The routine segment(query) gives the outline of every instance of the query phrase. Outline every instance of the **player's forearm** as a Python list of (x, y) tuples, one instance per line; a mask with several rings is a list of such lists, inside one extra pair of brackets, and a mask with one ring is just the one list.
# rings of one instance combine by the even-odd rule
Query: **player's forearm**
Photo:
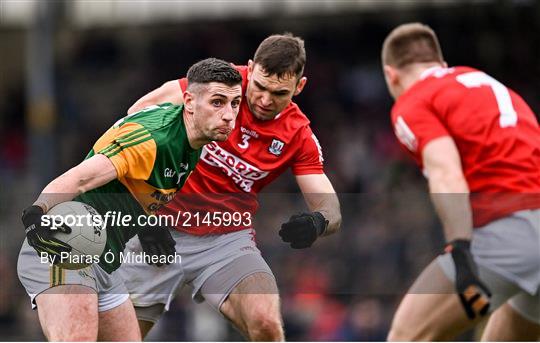
[(48, 184), (43, 190), (34, 204), (41, 207), (46, 214), (51, 208), (60, 203), (72, 200), (75, 197), (80, 194), (76, 186), (73, 186), (69, 176), (65, 176), (69, 171), (55, 179)]
[(318, 199), (314, 200), (315, 204), (312, 206), (311, 210), (315, 212), (320, 212), (325, 218), (329, 222), (326, 230), (324, 236), (332, 234), (336, 232), (340, 229), (342, 220), (341, 215), (339, 199), (335, 193), (330, 193), (328, 194), (321, 194), (313, 195)]
[(55, 205), (66, 201), (70, 201), (77, 196), (89, 190), (94, 189), (109, 182), (117, 177), (116, 170), (108, 158), (102, 155), (98, 154), (69, 170), (52, 181), (45, 187), (34, 204), (40, 206), (46, 212)]
[(339, 210), (335, 211), (326, 211), (322, 210), (318, 212), (321, 212), (329, 222), (328, 226), (324, 234), (322, 235), (325, 236), (330, 235), (335, 233), (340, 230), (342, 220), (340, 211)]
[(339, 200), (331, 183), (325, 174), (311, 174), (307, 175), (300, 175), (296, 176), (297, 182), (304, 196), (304, 198), (311, 212), (320, 212), (328, 222), (324, 235), (332, 234), (338, 231), (341, 225), (341, 213)]
[(431, 198), (437, 213), (442, 223), (446, 240), (451, 241), (455, 239), (465, 239), (470, 240), (472, 237), (472, 212), (470, 204), (469, 191), (467, 183), (462, 175), (454, 174), (440, 174), (438, 175), (430, 175), (429, 180), (429, 185)]

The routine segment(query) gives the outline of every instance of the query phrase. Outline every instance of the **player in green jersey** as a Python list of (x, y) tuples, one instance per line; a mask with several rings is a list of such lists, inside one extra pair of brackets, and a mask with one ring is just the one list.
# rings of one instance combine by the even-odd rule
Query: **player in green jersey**
[[(107, 225), (107, 245), (104, 253), (115, 256), (112, 260), (101, 257), (100, 263), (78, 270), (67, 270), (40, 261), (38, 254), (47, 253), (53, 262), (61, 262), (61, 253), (72, 250), (69, 245), (53, 237), (54, 230), (41, 219), (53, 205), (74, 199), (90, 204), (102, 214), (110, 211), (133, 217), (150, 214), (169, 199), (179, 190), (198, 161), (201, 146), (211, 141), (226, 139), (232, 130), (241, 99), (241, 76), (229, 63), (216, 59), (206, 59), (192, 66), (187, 73), (190, 85), (184, 94), (186, 100), (183, 106), (165, 104), (152, 106), (120, 120), (98, 140), (85, 160), (48, 184), (33, 205), (24, 210), (22, 220), (26, 230), (26, 239), (19, 255), (18, 276), (30, 297), (33, 308), (37, 306), (40, 322), (47, 339), (55, 341), (72, 341), (91, 340), (121, 341), (141, 340), (136, 317), (123, 282), (115, 273), (120, 264), (118, 256), (129, 239), (137, 234), (145, 236), (148, 243), (171, 240), (168, 230), (150, 227)], [(162, 253), (174, 253), (174, 240), (170, 250)]]

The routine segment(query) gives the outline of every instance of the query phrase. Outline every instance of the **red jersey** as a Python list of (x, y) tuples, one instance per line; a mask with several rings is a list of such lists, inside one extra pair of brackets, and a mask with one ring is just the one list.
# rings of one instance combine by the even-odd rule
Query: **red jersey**
[(468, 67), (432, 68), (425, 71), (414, 85), (398, 98), (392, 110), (392, 120), (397, 137), (422, 169), (422, 149), (433, 139), (444, 136), (452, 137), (460, 154), (463, 172), (471, 193), (471, 203), (475, 227), (483, 226), (491, 221), (519, 210), (540, 208), (540, 129), (534, 113), (520, 96), (483, 72)]
[[(320, 146), (309, 125), (309, 121), (296, 104), (292, 102), (272, 120), (264, 121), (258, 120), (249, 110), (245, 95), (247, 84), (247, 66), (236, 66), (237, 70), (241, 73), (243, 79), (242, 86), (243, 97), (236, 121), (235, 128), (225, 142), (212, 142), (203, 147), (199, 163), (175, 198), (159, 211), (159, 215), (171, 215), (176, 218), (180, 214), (181, 220), (177, 224), (176, 229), (195, 235), (218, 234), (251, 228), (251, 217), (258, 209), (257, 193), (290, 167), (295, 175), (323, 174), (323, 160)], [(187, 86), (187, 79), (183, 78), (179, 80), (183, 92)]]

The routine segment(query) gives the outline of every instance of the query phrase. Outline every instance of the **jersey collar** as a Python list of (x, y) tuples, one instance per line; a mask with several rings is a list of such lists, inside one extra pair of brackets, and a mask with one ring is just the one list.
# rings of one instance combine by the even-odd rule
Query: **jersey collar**
[(423, 80), (432, 75), (438, 71), (446, 68), (439, 66), (433, 66), (423, 71), (420, 75), (420, 80)]

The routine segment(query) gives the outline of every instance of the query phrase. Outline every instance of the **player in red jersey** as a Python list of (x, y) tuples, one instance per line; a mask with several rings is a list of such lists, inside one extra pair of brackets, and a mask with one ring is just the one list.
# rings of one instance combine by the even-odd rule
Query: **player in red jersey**
[(407, 341), (418, 340), (449, 340), (477, 323), (486, 313), (493, 312), (482, 338), (489, 340), (538, 340), (540, 332), (540, 175), (540, 129), (534, 114), (521, 97), (485, 73), (469, 67), (448, 68), (443, 59), (436, 35), (429, 27), (418, 23), (400, 25), (385, 40), (382, 51), (382, 61), (388, 89), (396, 101), (391, 114), (396, 136), (422, 169), (427, 178), (433, 204), (441, 220), (447, 242), (446, 253), (435, 259), (418, 278), (401, 303), (393, 320), (389, 340)]
[[(182, 264), (161, 267), (126, 264), (121, 271), (133, 300), (144, 336), (167, 308), (176, 290), (187, 284), (193, 289), (193, 298), (199, 302), (205, 300), (232, 322), (249, 340), (284, 340), (277, 287), (273, 274), (256, 247), (251, 219), (258, 207), (257, 195), (260, 190), (290, 167), (303, 194), (310, 212), (292, 216), (281, 228), (278, 235), (293, 248), (307, 248), (319, 237), (331, 234), (338, 230), (341, 220), (339, 201), (331, 184), (324, 172), (321, 149), (305, 115), (291, 99), (302, 91), (307, 79), (302, 76), (305, 62), (304, 42), (300, 38), (287, 34), (270, 36), (260, 44), (252, 61), (246, 66), (237, 66), (243, 78), (243, 98), (235, 128), (227, 141), (205, 146), (196, 169), (190, 176), (181, 192), (165, 207), (160, 210), (163, 215), (187, 214), (171, 233), (176, 242), (176, 250), (182, 257)], [(152, 104), (166, 102), (181, 103), (187, 84), (186, 79), (170, 81), (137, 101), (128, 111), (133, 112)], [(127, 248), (135, 250), (142, 248), (136, 242)], [(145, 237), (139, 236), (144, 247)]]

